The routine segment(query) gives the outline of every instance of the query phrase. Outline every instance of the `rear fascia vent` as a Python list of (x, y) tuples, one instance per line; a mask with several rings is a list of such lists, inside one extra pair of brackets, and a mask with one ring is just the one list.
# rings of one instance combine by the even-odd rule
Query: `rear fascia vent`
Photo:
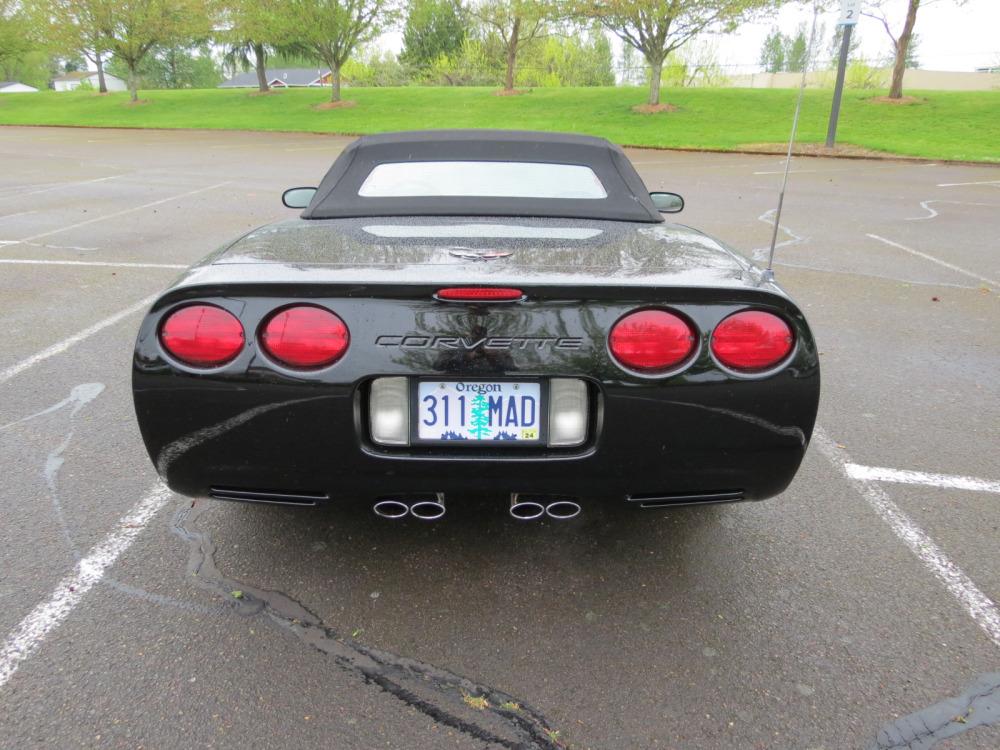
[(677, 507), (695, 505), (735, 502), (743, 499), (745, 493), (741, 490), (730, 490), (726, 491), (701, 492), (693, 493), (673, 493), (630, 495), (626, 496), (626, 500), (631, 504), (635, 504), (642, 508)]
[(263, 490), (236, 488), (210, 487), (209, 496), (215, 499), (270, 504), (301, 506), (314, 506), (330, 498), (327, 494), (318, 492), (286, 491)]

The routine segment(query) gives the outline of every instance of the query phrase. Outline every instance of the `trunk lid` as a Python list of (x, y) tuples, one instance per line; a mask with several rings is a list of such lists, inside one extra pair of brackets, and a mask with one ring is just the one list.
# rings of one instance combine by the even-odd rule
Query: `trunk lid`
[(761, 288), (760, 271), (723, 244), (689, 227), (672, 224), (638, 224), (623, 222), (526, 218), (511, 219), (456, 217), (382, 217), (370, 219), (292, 220), (264, 226), (241, 238), (193, 268), (179, 283), (179, 287), (227, 283), (370, 284), (487, 284), (496, 285), (648, 287), (673, 286), (736, 289)]

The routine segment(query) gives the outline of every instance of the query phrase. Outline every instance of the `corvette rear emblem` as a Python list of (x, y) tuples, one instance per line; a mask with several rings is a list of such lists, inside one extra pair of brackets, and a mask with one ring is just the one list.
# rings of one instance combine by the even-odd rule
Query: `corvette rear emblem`
[(508, 251), (452, 249), (454, 250), (449, 250), (449, 254), (455, 257), (475, 261), (483, 261), (494, 260), (511, 256), (513, 253)]

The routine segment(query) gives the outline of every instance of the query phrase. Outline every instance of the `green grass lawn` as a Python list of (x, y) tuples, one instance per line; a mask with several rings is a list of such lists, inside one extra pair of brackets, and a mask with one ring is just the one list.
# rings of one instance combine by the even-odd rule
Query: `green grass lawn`
[[(747, 145), (787, 141), (797, 91), (780, 89), (665, 89), (663, 99), (679, 106), (675, 112), (646, 115), (631, 112), (631, 105), (644, 102), (645, 90), (636, 88), (539, 88), (519, 96), (499, 97), (484, 87), (349, 88), (344, 97), (356, 101), (356, 107), (316, 111), (312, 106), (328, 100), (328, 90), (298, 88), (268, 96), (252, 96), (245, 90), (164, 90), (141, 92), (145, 104), (129, 106), (127, 94), (96, 95), (91, 92), (15, 94), (0, 95), (0, 124), (114, 127), (234, 129), (360, 134), (403, 129), (485, 127), (569, 131), (603, 136), (619, 144), (671, 148), (738, 149)], [(844, 98), (837, 144), (894, 154), (940, 159), (1000, 162), (1000, 92), (905, 92), (921, 99), (912, 105), (893, 105), (870, 101), (880, 93), (847, 91)], [(803, 143), (823, 143), (832, 93), (828, 90), (806, 91), (798, 140)]]

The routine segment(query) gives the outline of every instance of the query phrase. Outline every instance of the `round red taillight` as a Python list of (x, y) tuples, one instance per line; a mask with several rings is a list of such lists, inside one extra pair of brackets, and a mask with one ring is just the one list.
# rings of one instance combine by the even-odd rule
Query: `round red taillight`
[(609, 349), (616, 360), (625, 368), (648, 374), (660, 374), (675, 368), (689, 358), (696, 348), (696, 337), (694, 329), (686, 320), (675, 314), (664, 310), (649, 309), (631, 313), (620, 319), (613, 327), (609, 336)]
[(223, 309), (212, 305), (189, 305), (178, 310), (167, 317), (160, 328), (160, 341), (167, 352), (180, 361), (196, 367), (215, 367), (223, 365), (236, 357), (244, 346), (244, 331), (241, 323), (234, 315)]
[(349, 345), (349, 331), (343, 321), (333, 313), (320, 307), (303, 305), (282, 309), (267, 321), (260, 334), (260, 343), (265, 352), (280, 363), (295, 368), (317, 368), (331, 365), (342, 357)]
[(714, 330), (711, 340), (711, 350), (718, 361), (724, 366), (740, 372), (761, 372), (771, 369), (787, 357), (793, 348), (794, 335), (789, 325), (782, 318), (767, 312), (751, 310), (734, 314), (724, 319)]

